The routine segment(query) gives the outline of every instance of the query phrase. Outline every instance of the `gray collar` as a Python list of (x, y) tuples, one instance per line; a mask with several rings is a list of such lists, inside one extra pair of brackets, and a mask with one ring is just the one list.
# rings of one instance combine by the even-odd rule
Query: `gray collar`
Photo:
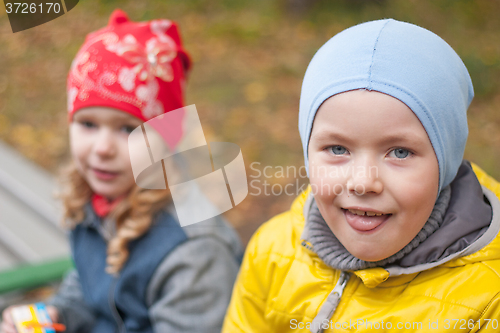
[(116, 235), (116, 221), (108, 216), (102, 219), (95, 213), (90, 202), (84, 206), (85, 215), (84, 220), (81, 222), (82, 226), (95, 229), (101, 236), (104, 239), (108, 242)]

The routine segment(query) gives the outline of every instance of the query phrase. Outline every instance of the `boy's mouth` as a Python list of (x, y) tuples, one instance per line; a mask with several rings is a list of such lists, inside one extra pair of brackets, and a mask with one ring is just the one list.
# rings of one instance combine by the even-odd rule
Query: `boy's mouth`
[(355, 209), (349, 208), (342, 208), (345, 217), (348, 224), (356, 231), (364, 233), (373, 231), (380, 228), (381, 226), (392, 214), (383, 213), (378, 211), (366, 210)]
[(385, 215), (387, 214), (372, 212), (374, 211), (365, 211), (354, 209), (346, 209), (350, 212), (356, 215), (363, 216), (378, 216)]

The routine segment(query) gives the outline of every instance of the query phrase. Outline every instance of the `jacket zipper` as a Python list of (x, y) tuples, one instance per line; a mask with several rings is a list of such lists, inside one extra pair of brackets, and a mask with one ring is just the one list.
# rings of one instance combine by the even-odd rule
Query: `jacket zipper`
[(343, 271), (341, 271), (340, 276), (334, 288), (325, 301), (318, 312), (318, 313), (311, 323), (310, 331), (313, 333), (322, 333), (325, 327), (328, 326), (330, 319), (335, 311), (339, 303), (344, 290), (350, 277), (350, 274)]
[(117, 309), (115, 302), (115, 293), (116, 285), (118, 281), (118, 277), (115, 277), (112, 283), (109, 294), (108, 302), (111, 309), (112, 314), (116, 322), (118, 328), (118, 332), (121, 333), (123, 332), (126, 333), (124, 323)]

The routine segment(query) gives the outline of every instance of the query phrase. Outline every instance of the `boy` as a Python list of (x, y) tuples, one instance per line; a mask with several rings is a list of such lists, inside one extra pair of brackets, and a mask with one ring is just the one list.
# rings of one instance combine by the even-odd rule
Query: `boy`
[(261, 227), (249, 243), (225, 321), (223, 332), (276, 332), (299, 331), (324, 332), (364, 332), (394, 330), (409, 332), (497, 331), (500, 314), (500, 205), (500, 185), (481, 170), (463, 159), (467, 133), (466, 111), (473, 97), (472, 83), (464, 64), (448, 44), (431, 32), (414, 25), (389, 19), (364, 23), (341, 32), (325, 44), (312, 59), (304, 78), (300, 102), (299, 127), (311, 186), (294, 201), (290, 211), (277, 216)]

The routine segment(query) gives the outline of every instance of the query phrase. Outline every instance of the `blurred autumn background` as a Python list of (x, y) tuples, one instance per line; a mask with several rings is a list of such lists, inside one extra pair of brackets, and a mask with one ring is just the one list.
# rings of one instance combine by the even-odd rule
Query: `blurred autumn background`
[[(71, 62), (87, 33), (105, 26), (110, 14), (116, 7), (125, 10), (133, 21), (168, 18), (178, 22), (186, 48), (194, 61), (187, 88), (187, 104), (196, 104), (207, 140), (233, 142), (241, 147), (250, 181), (257, 180), (250, 189), (250, 195), (234, 209), (227, 213), (227, 217), (237, 228), (245, 242), (261, 223), (288, 208), (295, 194), (306, 179), (280, 172), (279, 166), (303, 166), (301, 146), (297, 128), (298, 110), (301, 82), (308, 63), (318, 48), (331, 37), (345, 28), (364, 21), (390, 17), (420, 25), (438, 34), (456, 50), (468, 67), (474, 84), (476, 96), (469, 111), (470, 134), (465, 157), (475, 162), (496, 178), (500, 177), (500, 1), (488, 0), (275, 0), (164, 0), (148, 1), (82, 0), (74, 9), (57, 19), (37, 27), (13, 34), (6, 13), (0, 10), (0, 138), (37, 164), (55, 174), (60, 166), (68, 160), (65, 78)], [(280, 194), (282, 186), (292, 183), (287, 190), (294, 195)], [(271, 179), (258, 175), (265, 166), (272, 166), (266, 170)], [(263, 191), (267, 179), (267, 196)]]

